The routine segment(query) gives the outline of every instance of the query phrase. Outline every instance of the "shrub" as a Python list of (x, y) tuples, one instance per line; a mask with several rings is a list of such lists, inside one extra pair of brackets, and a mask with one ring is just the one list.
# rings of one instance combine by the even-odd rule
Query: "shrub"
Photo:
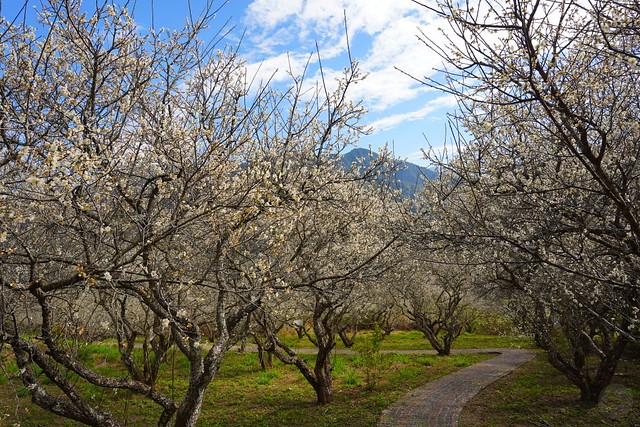
[(361, 359), (365, 374), (365, 382), (368, 388), (374, 388), (384, 364), (384, 360), (380, 351), (380, 345), (383, 339), (383, 335), (380, 326), (376, 323), (374, 326), (373, 333), (365, 338), (356, 345), (356, 351)]

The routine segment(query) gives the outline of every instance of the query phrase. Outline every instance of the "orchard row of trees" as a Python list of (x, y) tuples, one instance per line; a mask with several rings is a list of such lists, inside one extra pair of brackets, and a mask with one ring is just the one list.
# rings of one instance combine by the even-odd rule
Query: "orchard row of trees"
[[(22, 382), (36, 404), (63, 417), (91, 425), (119, 425), (119, 420), (83, 395), (81, 384), (128, 391), (151, 400), (158, 406), (158, 425), (194, 425), (199, 415), (204, 394), (230, 348), (251, 333), (264, 349), (297, 367), (315, 389), (320, 404), (332, 401), (331, 352), (339, 335), (346, 337), (347, 320), (358, 318), (356, 311), (371, 312), (376, 286), (397, 261), (395, 252), (400, 246), (397, 216), (404, 208), (395, 195), (385, 190), (383, 173), (393, 163), (384, 152), (365, 169), (356, 164), (351, 171), (341, 166), (339, 154), (363, 132), (357, 121), (364, 110), (345, 95), (362, 77), (354, 61), (336, 82), (321, 81), (315, 88), (301, 76), (293, 76), (291, 87), (279, 91), (267, 85), (252, 84), (236, 51), (222, 44), (203, 44), (197, 37), (216, 11), (210, 10), (181, 31), (142, 33), (127, 10), (106, 2), (91, 13), (81, 11), (79, 1), (50, 1), (39, 14), (39, 29), (1, 21), (0, 140), (1, 344), (13, 352)], [(103, 338), (116, 339), (125, 378), (103, 374), (81, 355), (84, 343)], [(278, 339), (277, 331), (301, 318), (311, 327), (318, 354), (312, 367)], [(184, 396), (169, 395), (156, 385), (170, 349), (177, 349), (189, 362), (188, 388)]]
[[(433, 158), (440, 174), (415, 201), (400, 199), (387, 179), (395, 162), (385, 153), (347, 171), (340, 163), (340, 152), (358, 141), (362, 108), (348, 97), (349, 88), (363, 78), (353, 61), (336, 82), (311, 83), (297, 75), (286, 90), (252, 82), (236, 52), (220, 39), (206, 45), (197, 37), (216, 12), (212, 8), (181, 31), (142, 33), (126, 9), (107, 3), (86, 14), (74, 0), (59, 0), (44, 5), (37, 30), (3, 20), (0, 26), (0, 264), (0, 345), (12, 351), (23, 384), (36, 404), (61, 416), (92, 425), (119, 425), (119, 419), (92, 403), (72, 377), (101, 388), (127, 390), (158, 405), (158, 425), (194, 426), (200, 413), (203, 397), (230, 347), (251, 335), (261, 351), (297, 367), (316, 392), (319, 403), (329, 403), (333, 396), (330, 355), (339, 337), (349, 344), (354, 326), (376, 322), (385, 327), (396, 312), (411, 320), (440, 354), (448, 354), (456, 337), (469, 325), (468, 297), (481, 294), (506, 302), (556, 366), (580, 388), (583, 400), (596, 401), (610, 380), (626, 343), (638, 339), (638, 226), (636, 222), (638, 126), (638, 6), (607, 2), (591, 4), (520, 0), (501, 6), (483, 3), (463, 8), (446, 2), (433, 9), (450, 24), (448, 48), (421, 39), (444, 59), (443, 79), (424, 82), (458, 95), (462, 114), (454, 124), (457, 151), (449, 159)], [(80, 353), (83, 343), (104, 338), (116, 339), (125, 378), (98, 372)], [(168, 395), (157, 385), (162, 365), (173, 348), (185, 356), (189, 365), (188, 389), (183, 396)], [(311, 365), (278, 337), (283, 327), (296, 327), (318, 347)], [(590, 369), (593, 354), (599, 361), (597, 370)]]
[(640, 209), (640, 120), (640, 6), (637, 1), (595, 0), (591, 1), (519, 0), (500, 2), (483, 1), (458, 3), (444, 0), (431, 10), (447, 21), (448, 44), (442, 47), (423, 33), (419, 39), (444, 61), (441, 74), (423, 83), (457, 95), (460, 114), (452, 125), (454, 156), (433, 158), (440, 170), (441, 180), (433, 185), (428, 216), (422, 228), (427, 248), (456, 247), (465, 254), (455, 262), (485, 267), (493, 292), (506, 298), (541, 348), (547, 351), (549, 361), (580, 389), (582, 400), (596, 403), (615, 372), (617, 363), (627, 344), (640, 338)]

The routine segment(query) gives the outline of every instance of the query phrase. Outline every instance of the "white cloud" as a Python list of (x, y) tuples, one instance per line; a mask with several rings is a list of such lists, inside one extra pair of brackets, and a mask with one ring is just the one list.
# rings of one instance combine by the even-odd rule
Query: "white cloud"
[(257, 83), (265, 83), (269, 81), (273, 83), (286, 82), (291, 81), (291, 75), (296, 76), (300, 76), (304, 71), (306, 66), (309, 61), (314, 62), (315, 58), (308, 54), (294, 53), (296, 52), (289, 53), (285, 52), (278, 55), (266, 58), (263, 61), (250, 63), (246, 64), (247, 72), (247, 78)]
[[(364, 99), (367, 108), (373, 111), (380, 111), (423, 95), (425, 89), (418, 82), (399, 72), (397, 68), (404, 70), (419, 78), (432, 74), (439, 65), (437, 57), (429, 53), (416, 37), (419, 25), (428, 25), (432, 32), (436, 31), (435, 24), (428, 24), (431, 19), (427, 14), (416, 14), (406, 7), (402, 8), (391, 2), (383, 1), (373, 5), (366, 2), (354, 2), (349, 4), (347, 11), (349, 32), (353, 51), (361, 51), (359, 55), (353, 54), (359, 60), (361, 70), (369, 75), (367, 79), (352, 90), (350, 94), (352, 99)], [(308, 27), (323, 26), (323, 35), (319, 41), (321, 57), (325, 63), (325, 75), (338, 74), (338, 70), (330, 70), (327, 66), (327, 61), (344, 53), (347, 45), (344, 34), (341, 7), (346, 5), (330, 0), (326, 2), (307, 2), (298, 21), (289, 23), (304, 33)], [(364, 37), (369, 44), (363, 52), (359, 44)], [(336, 64), (343, 67), (349, 65), (344, 57)], [(264, 42), (272, 45), (278, 42), (271, 36)], [(314, 41), (308, 41), (308, 52), (315, 48)]]
[[(409, 0), (256, 0), (249, 6), (246, 19), (250, 61), (248, 74), (257, 73), (264, 80), (272, 75), (276, 69), (280, 70), (274, 81), (282, 82), (289, 78), (285, 71), (291, 66), (294, 75), (300, 75), (318, 43), (327, 84), (333, 87), (333, 79), (341, 74), (341, 70), (349, 65), (346, 50), (347, 46), (344, 25), (344, 14), (347, 19), (348, 34), (354, 59), (358, 59), (361, 71), (369, 75), (366, 79), (351, 88), (350, 98), (356, 101), (362, 99), (365, 107), (380, 117), (389, 114), (371, 123), (380, 131), (389, 130), (400, 124), (421, 120), (440, 108), (453, 106), (453, 97), (444, 96), (424, 103), (433, 91), (397, 69), (402, 70), (418, 80), (431, 75), (441, 66), (439, 57), (428, 50), (416, 37), (420, 29), (438, 43), (444, 45), (445, 41), (437, 28), (445, 25), (433, 13)], [(317, 59), (314, 55), (311, 60), (312, 70), (307, 84), (312, 85), (319, 78)], [(400, 105), (402, 110), (410, 112), (398, 113)], [(282, 52), (291, 51), (288, 56)]]
[(410, 153), (405, 156), (406, 160), (407, 161), (412, 163), (421, 165), (424, 164), (428, 164), (425, 159), (424, 152), (421, 150), (417, 151), (415, 151)]
[(367, 99), (374, 101), (371, 105), (371, 110), (383, 110), (414, 99), (423, 98), (427, 89), (415, 79), (422, 79), (426, 76), (432, 76), (441, 65), (440, 58), (427, 50), (423, 44), (416, 37), (419, 27), (431, 34), (436, 38), (440, 37), (438, 30), (439, 21), (428, 22), (428, 17), (408, 15), (388, 23), (387, 27), (375, 35), (366, 56), (361, 63), (362, 69), (369, 73), (369, 77), (365, 83)]
[(286, 21), (290, 18), (300, 13), (303, 4), (303, 0), (289, 0), (285, 1), (275, 0), (256, 0), (249, 5), (247, 10), (246, 21), (250, 24), (258, 25), (268, 30)]
[[(368, 110), (377, 112), (386, 110), (399, 104), (400, 103), (414, 99), (422, 95), (427, 89), (409, 78), (398, 71), (391, 66), (386, 68), (370, 71), (365, 79), (351, 90), (350, 95), (351, 99), (363, 99), (364, 103)], [(361, 69), (367, 70), (366, 66)]]
[(404, 123), (423, 119), (432, 112), (444, 108), (453, 108), (456, 104), (455, 96), (450, 95), (446, 95), (428, 101), (422, 108), (413, 111), (391, 115), (375, 121), (369, 124), (374, 130), (376, 132), (386, 131)]
[[(357, 34), (375, 35), (394, 25), (398, 25), (399, 20), (412, 16), (416, 24), (427, 24), (431, 18), (426, 9), (417, 6), (409, 0), (292, 0), (288, 1), (274, 0), (255, 0), (248, 7), (244, 22), (248, 27), (251, 40), (272, 45), (285, 45), (295, 40), (297, 44), (306, 46), (313, 45), (317, 39), (322, 48), (334, 47), (344, 36), (344, 19), (346, 14), (349, 36), (352, 40)], [(341, 51), (346, 50), (346, 45), (340, 44)], [(276, 27), (280, 29), (285, 31), (277, 31)]]

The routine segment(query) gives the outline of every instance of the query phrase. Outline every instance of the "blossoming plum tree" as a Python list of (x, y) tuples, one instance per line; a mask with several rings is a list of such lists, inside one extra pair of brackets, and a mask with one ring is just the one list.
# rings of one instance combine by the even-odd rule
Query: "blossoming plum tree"
[[(362, 186), (360, 182), (354, 182), (351, 174), (344, 170), (338, 173), (343, 177), (315, 194), (318, 198), (304, 208), (304, 213), (294, 224), (291, 236), (286, 239), (291, 248), (287, 271), (276, 294), (272, 294), (256, 317), (258, 324), (267, 340), (267, 348), (283, 362), (296, 366), (314, 389), (319, 404), (329, 404), (333, 398), (331, 353), (349, 318), (357, 315), (359, 307), (368, 306), (372, 291), (376, 288), (383, 273), (391, 267), (389, 252), (396, 247), (396, 237), (387, 225), (387, 212), (383, 193), (371, 186)], [(313, 367), (276, 334), (283, 322), (292, 326), (295, 319), (303, 319), (301, 331), (317, 348)]]
[[(158, 405), (158, 425), (192, 426), (199, 417), (205, 389), (215, 376), (226, 352), (245, 332), (246, 317), (259, 308), (268, 294), (285, 282), (298, 255), (290, 237), (324, 228), (322, 217), (306, 215), (306, 206), (329, 206), (333, 201), (331, 191), (340, 187), (335, 171), (336, 155), (357, 137), (362, 109), (347, 100), (346, 92), (360, 77), (355, 64), (347, 68), (333, 91), (320, 84), (313, 93), (297, 77), (291, 89), (279, 92), (266, 86), (248, 87), (246, 72), (234, 49), (223, 46), (223, 39), (205, 45), (197, 37), (216, 12), (211, 9), (179, 31), (151, 31), (144, 35), (128, 11), (105, 2), (92, 11), (72, 0), (51, 0), (42, 8), (38, 29), (1, 21), (0, 26), (0, 252), (0, 343), (13, 351), (23, 383), (37, 405), (64, 417), (92, 425), (115, 426), (122, 422), (87, 397), (81, 384), (131, 392)], [(125, 376), (110, 376), (92, 368), (94, 363), (82, 353), (82, 345), (99, 335), (116, 337)], [(189, 361), (188, 385), (181, 397), (155, 387), (168, 351), (174, 345)], [(133, 357), (134, 348), (142, 342), (143, 360)], [(203, 346), (204, 337), (212, 339), (211, 345)]]
[[(638, 121), (639, 36), (637, 24), (640, 13), (637, 3), (604, 0), (591, 2), (520, 0), (509, 2), (441, 2), (434, 11), (447, 22), (448, 46), (436, 43), (423, 33), (420, 39), (443, 59), (442, 73), (423, 82), (457, 95), (462, 111), (457, 123), (465, 128), (458, 136), (456, 158), (439, 162), (444, 180), (433, 205), (439, 222), (430, 230), (451, 242), (475, 248), (474, 264), (490, 266), (495, 282), (513, 299), (549, 357), (550, 362), (580, 388), (582, 400), (596, 402), (611, 379), (626, 342), (639, 339), (639, 296), (640, 227), (638, 222), (640, 125)], [(554, 334), (563, 334), (565, 345), (557, 345)], [(591, 354), (598, 360), (595, 366), (585, 362)]]

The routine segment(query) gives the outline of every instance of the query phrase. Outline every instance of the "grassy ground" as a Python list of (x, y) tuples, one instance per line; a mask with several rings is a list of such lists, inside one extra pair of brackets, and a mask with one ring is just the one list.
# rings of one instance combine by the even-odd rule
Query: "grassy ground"
[(275, 369), (267, 372), (259, 372), (253, 355), (245, 355), (247, 364), (255, 363), (242, 382), (243, 388), (237, 388), (238, 377), (222, 375), (212, 384), (208, 398), (212, 408), (204, 413), (201, 419), (202, 425), (225, 426), (375, 426), (381, 412), (405, 392), (463, 367), (469, 366), (489, 357), (485, 355), (478, 357), (474, 355), (455, 356), (451, 359), (434, 356), (383, 355), (384, 369), (380, 374), (376, 385), (371, 389), (366, 386), (357, 355), (339, 355), (335, 357), (334, 369), (336, 393), (334, 404), (324, 406), (314, 405), (315, 396), (311, 388), (301, 379), (300, 374), (288, 367), (279, 366)]
[(579, 394), (578, 389), (574, 386), (547, 362), (544, 353), (540, 353), (535, 359), (519, 368), (511, 374), (486, 388), (463, 409), (460, 427), (523, 426), (551, 426), (555, 427), (594, 426), (618, 426), (623, 427), (640, 426), (640, 356), (629, 354), (621, 361), (618, 372), (610, 386), (605, 390), (601, 403), (595, 407), (586, 406), (578, 401)]
[[(457, 355), (446, 358), (431, 355), (383, 354), (375, 386), (370, 388), (366, 383), (364, 368), (358, 354), (334, 355), (335, 402), (330, 405), (315, 406), (315, 396), (312, 389), (295, 368), (276, 363), (273, 369), (262, 371), (255, 353), (240, 354), (230, 351), (220, 372), (208, 388), (199, 426), (374, 426), (381, 412), (403, 394), (412, 389), (442, 376), (490, 357), (489, 355)], [(31, 404), (28, 395), (15, 373), (9, 354), (5, 351), (0, 357), (4, 357), (3, 367), (8, 375), (0, 375), (0, 426), (19, 424), (23, 426), (62, 426), (79, 424), (63, 420)], [(85, 395), (99, 407), (111, 412), (127, 425), (136, 426), (155, 425), (158, 414), (156, 405), (145, 399), (140, 399), (125, 392), (104, 391), (78, 380), (77, 383)], [(88, 344), (82, 351), (83, 357), (98, 370), (111, 375), (124, 376), (124, 372), (118, 369), (118, 351), (113, 345)], [(188, 367), (185, 359), (178, 355), (165, 366), (157, 387), (170, 395), (180, 396), (185, 389)], [(411, 333), (399, 333), (387, 338), (385, 345), (393, 347), (393, 342), (408, 344), (416, 339)], [(426, 348), (423, 338), (420, 348)]]
[[(492, 348), (535, 348), (531, 339), (527, 337), (522, 337), (491, 335), (485, 335), (464, 333), (453, 343), (453, 349)], [(431, 350), (432, 348), (427, 340), (421, 332), (415, 330), (413, 331), (396, 331), (385, 337), (381, 345), (381, 350)], [(291, 331), (285, 335), (285, 342), (295, 348), (313, 348), (313, 345), (305, 338), (299, 339), (295, 333)], [(357, 335), (355, 340), (356, 344), (370, 335), (371, 331), (362, 331)], [(338, 349), (346, 348), (340, 340), (337, 344)]]
[[(481, 335), (464, 333), (453, 344), (453, 349), (494, 348), (534, 348), (532, 340), (527, 337), (499, 336), (493, 335)], [(382, 342), (381, 349), (393, 350), (408, 349), (431, 349), (431, 347), (426, 339), (420, 331), (409, 331), (407, 332), (399, 332), (393, 333)]]
[[(361, 358), (356, 354), (334, 356), (335, 401), (331, 405), (316, 406), (314, 392), (295, 368), (276, 363), (273, 369), (261, 371), (256, 354), (229, 352), (221, 370), (207, 391), (199, 426), (374, 426), (381, 412), (405, 392), (456, 370), (490, 357), (485, 355), (457, 355), (450, 357), (391, 353), (382, 355), (383, 363), (379, 370), (375, 387), (367, 387)], [(578, 390), (548, 364), (542, 352), (537, 358), (486, 389), (464, 409), (460, 426), (640, 426), (640, 356), (626, 356), (611, 387), (606, 391), (601, 405), (595, 408), (585, 407), (577, 402)], [(32, 405), (15, 372), (9, 352), (0, 353), (0, 413), (0, 426), (55, 426), (78, 425), (58, 418)], [(78, 381), (84, 394), (98, 406), (109, 410), (128, 426), (154, 425), (158, 416), (157, 406), (124, 392), (103, 391)], [(465, 334), (456, 343), (454, 348), (533, 348), (529, 339), (521, 338)], [(83, 348), (81, 355), (98, 370), (113, 375), (126, 375), (117, 368), (118, 352), (113, 345), (90, 344)], [(186, 385), (187, 363), (178, 355), (166, 363), (158, 387), (170, 395), (180, 396)], [(383, 341), (382, 350), (429, 349), (427, 342), (418, 331), (394, 333)], [(298, 340), (293, 334), (285, 338), (298, 349), (312, 346), (306, 340)]]

